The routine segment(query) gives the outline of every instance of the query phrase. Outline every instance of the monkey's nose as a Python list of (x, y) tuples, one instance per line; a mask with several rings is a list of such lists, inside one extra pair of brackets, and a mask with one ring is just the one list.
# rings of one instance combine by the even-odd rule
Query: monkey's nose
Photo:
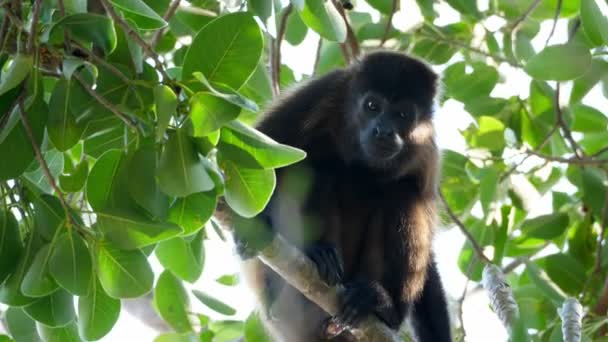
[(395, 133), (393, 129), (387, 128), (383, 128), (376, 126), (375, 128), (374, 126), (373, 132), (374, 136), (378, 138), (389, 138), (393, 136), (394, 136)]

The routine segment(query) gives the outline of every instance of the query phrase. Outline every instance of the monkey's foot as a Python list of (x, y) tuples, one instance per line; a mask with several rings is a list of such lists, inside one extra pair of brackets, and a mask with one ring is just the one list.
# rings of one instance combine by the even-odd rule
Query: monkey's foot
[(344, 274), (342, 260), (338, 253), (337, 249), (332, 244), (315, 244), (308, 247), (304, 252), (316, 265), (320, 276), (328, 285), (333, 286), (340, 282)]
[(335, 319), (342, 324), (348, 326), (356, 326), (366, 317), (374, 312), (378, 304), (378, 294), (376, 289), (370, 283), (361, 281), (353, 282), (344, 285), (344, 289), (339, 294), (339, 300), (340, 310)]

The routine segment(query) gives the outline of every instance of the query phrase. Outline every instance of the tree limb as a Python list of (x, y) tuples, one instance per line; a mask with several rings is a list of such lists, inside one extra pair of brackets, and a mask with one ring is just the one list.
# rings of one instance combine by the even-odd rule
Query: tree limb
[[(163, 16), (163, 19), (168, 23), (175, 14), (177, 10), (179, 7), (181, 0), (173, 0), (173, 1), (167, 9)], [(153, 50), (159, 42), (166, 31), (166, 27), (164, 27), (155, 32), (155, 33), (151, 40), (150, 45)]]
[(341, 5), (337, 4), (335, 0), (333, 2), (335, 7), (343, 19), (346, 26), (347, 34), (345, 43), (341, 44), (346, 50), (347, 46), (350, 51), (349, 57), (346, 62), (350, 64), (354, 60), (355, 60), (359, 57), (360, 53), (359, 43), (358, 42), (350, 24), (347, 16), (344, 9)]
[[(306, 297), (331, 315), (337, 314), (339, 309), (337, 295), (339, 287), (330, 287), (321, 280), (316, 267), (305, 255), (296, 248), (290, 245), (279, 235), (275, 235), (273, 241), (266, 247), (261, 252), (259, 259), (265, 264), (278, 274), (288, 283), (299, 291)], [(359, 342), (397, 342), (402, 340), (390, 329), (383, 323), (374, 316), (370, 315), (355, 329), (349, 331), (357, 337)]]
[(288, 19), (292, 12), (293, 8), (291, 2), (284, 10), (283, 16), (281, 18), (278, 30), (276, 39), (271, 42), (271, 71), (272, 87), (273, 93), (276, 97), (280, 92), (280, 82), (281, 60), (281, 46), (285, 33)]
[(475, 239), (471, 233), (470, 233), (462, 222), (457, 216), (451, 209), (441, 191), (439, 191), (439, 196), (441, 200), (448, 215), (465, 236), (470, 243), (473, 249), (481, 260), (487, 264), (492, 264), (491, 260), (484, 254), (483, 249)]
[(392, 26), (392, 20), (394, 15), (397, 8), (398, 1), (397, 0), (393, 0), (390, 13), (387, 19), (387, 22), (385, 26), (384, 31), (379, 47), (383, 47), (388, 38), (389, 33)]
[(608, 159), (600, 159), (588, 157), (579, 159), (575, 158), (566, 158), (548, 155), (543, 154), (532, 150), (527, 150), (526, 153), (542, 158), (546, 160), (560, 163), (580, 165), (599, 165), (608, 164)]

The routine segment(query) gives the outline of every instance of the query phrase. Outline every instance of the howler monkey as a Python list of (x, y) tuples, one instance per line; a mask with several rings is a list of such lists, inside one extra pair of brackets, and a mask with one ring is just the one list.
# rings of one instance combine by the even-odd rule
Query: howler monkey
[[(355, 326), (367, 315), (374, 314), (393, 329), (397, 329), (408, 316), (418, 341), (451, 341), (450, 327), (445, 296), (431, 251), (435, 218), (435, 205), (438, 171), (438, 153), (434, 139), (432, 112), (437, 80), (436, 74), (422, 62), (397, 52), (373, 52), (355, 64), (304, 83), (271, 106), (257, 125), (258, 129), (278, 142), (300, 148), (308, 152), (305, 161), (293, 166), (277, 170), (277, 188), (268, 206), (259, 217), (289, 242), (303, 250), (317, 266), (321, 277), (331, 285), (341, 283), (345, 287), (339, 298), (341, 309), (335, 319), (342, 324)], [(324, 340), (324, 326), (329, 316), (256, 258), (247, 258), (244, 264), (246, 274), (263, 307), (262, 314), (270, 332), (278, 341), (311, 342)], [(346, 331), (332, 340), (339, 341), (355, 341), (353, 336)]]

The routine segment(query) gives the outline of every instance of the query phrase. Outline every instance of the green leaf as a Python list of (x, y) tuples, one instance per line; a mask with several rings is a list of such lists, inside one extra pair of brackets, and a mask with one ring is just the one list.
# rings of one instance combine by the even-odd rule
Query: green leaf
[(366, 0), (366, 1), (369, 5), (383, 14), (388, 14), (391, 12), (392, 6), (392, 0)]
[(60, 327), (51, 327), (44, 324), (39, 323), (35, 324), (38, 331), (44, 342), (80, 342), (82, 341), (79, 336), (77, 327), (75, 322), (72, 321), (67, 325)]
[(162, 28), (167, 25), (164, 19), (160, 16), (143, 1), (139, 0), (111, 0), (112, 4), (123, 11), (125, 17), (133, 21), (140, 30), (156, 30)]
[(493, 203), (497, 190), (498, 192), (499, 181), (498, 172), (494, 168), (488, 167), (483, 170), (483, 175), (480, 182), (480, 203), (481, 201), (483, 211), (486, 216), (490, 213), (491, 208), (491, 204)]
[(171, 207), (169, 211), (168, 220), (180, 226), (184, 231), (182, 235), (187, 236), (197, 232), (209, 219), (215, 210), (217, 202), (217, 198), (214, 192), (199, 192), (182, 198), (178, 198)]
[(468, 15), (477, 18), (481, 15), (480, 14), (479, 10), (477, 7), (477, 3), (476, 1), (464, 0), (447, 0), (448, 4), (458, 11), (459, 12), (465, 15)]
[(162, 152), (156, 175), (160, 188), (167, 194), (172, 196), (181, 197), (194, 193), (210, 190), (214, 188), (214, 183), (203, 166), (191, 140), (182, 130), (178, 130), (170, 135), (165, 147)]
[(505, 125), (500, 121), (493, 117), (485, 116), (478, 117), (479, 128), (471, 141), (471, 145), (477, 147), (484, 147), (490, 150), (500, 150), (505, 146), (504, 135)]
[(285, 40), (292, 45), (296, 46), (303, 42), (306, 36), (308, 29), (304, 22), (302, 20), (300, 16), (296, 14), (293, 14), (288, 17), (286, 29), (285, 34)]
[(525, 274), (531, 279), (533, 284), (542, 292), (544, 296), (548, 299), (557, 307), (561, 306), (565, 298), (562, 292), (543, 274), (541, 270), (536, 264), (532, 263), (527, 263), (526, 265)]
[(33, 63), (33, 56), (23, 54), (19, 54), (13, 58), (11, 63), (9, 69), (1, 74), (0, 81), (0, 95), (3, 95), (23, 82), (29, 74), (32, 69)]
[(608, 76), (608, 63), (602, 60), (597, 59), (593, 59), (591, 65), (585, 74), (578, 78), (574, 80), (571, 94), (570, 99), (570, 103), (573, 104), (578, 102), (582, 100), (597, 83), (604, 77)]
[(521, 230), (525, 237), (549, 240), (553, 239), (563, 234), (567, 228), (569, 223), (568, 215), (564, 213), (555, 213), (553, 214), (540, 216), (527, 220), (522, 223)]
[[(212, 94), (246, 110), (253, 112), (258, 112), (258, 107), (256, 103), (250, 99), (244, 96), (227, 86), (223, 85), (218, 85), (221, 89), (221, 91), (209, 83), (205, 76), (200, 72), (194, 72), (193, 74), (194, 78), (203, 84)], [(258, 70), (259, 66), (255, 69)], [(253, 75), (251, 76), (255, 75), (255, 70)]]
[(80, 296), (87, 295), (92, 277), (92, 262), (88, 248), (81, 236), (72, 230), (69, 230), (61, 235), (57, 241), (49, 262), (49, 271), (57, 283), (69, 292), (75, 295)]
[(75, 121), (77, 120), (70, 109), (69, 103), (71, 98), (70, 91), (70, 81), (61, 79), (57, 84), (54, 89), (49, 102), (48, 133), (50, 139), (58, 150), (63, 152), (74, 146), (80, 139), (85, 127)]
[(149, 292), (152, 288), (153, 284), (154, 274), (143, 253), (139, 250), (135, 250), (127, 251), (118, 249), (108, 245), (98, 247), (97, 258), (98, 276), (101, 284), (108, 295), (115, 298), (135, 298), (143, 295)]
[(562, 45), (555, 45), (547, 47), (536, 55), (530, 58), (524, 69), (531, 77), (541, 80), (551, 80), (564, 81), (576, 78), (584, 74), (591, 64), (591, 56), (589, 50), (583, 46), (576, 44), (564, 44)]
[(192, 331), (192, 325), (188, 318), (189, 306), (189, 300), (187, 292), (179, 280), (168, 271), (164, 270), (160, 275), (154, 291), (154, 304), (161, 317), (176, 331), (182, 333)]
[(15, 218), (11, 212), (0, 209), (0, 285), (14, 272), (17, 267), (17, 263), (16, 262), (22, 254), (23, 248), (18, 224)]
[(217, 312), (224, 315), (230, 316), (235, 314), (236, 310), (230, 306), (203, 292), (198, 290), (193, 290), (192, 292), (196, 298), (204, 304), (204, 305)]
[[(184, 59), (182, 75), (184, 75), (184, 79), (190, 78), (195, 71), (200, 71), (213, 84), (224, 84), (233, 89), (239, 89), (253, 73), (262, 54), (263, 41), (260, 29), (250, 13), (241, 12), (224, 15), (212, 21), (197, 33)], [(208, 49), (211, 45), (214, 49)]]
[(112, 242), (114, 246), (123, 249), (130, 250), (154, 244), (178, 235), (182, 232), (181, 228), (173, 223), (152, 221), (137, 213), (118, 209), (110, 209), (103, 212), (96, 212), (97, 218), (97, 224), (100, 230), (108, 240)]
[[(34, 159), (34, 151), (30, 140), (21, 121), (20, 114), (16, 109), (10, 113), (4, 115), (10, 115), (6, 120), (5, 126), (0, 131), (0, 160), (10, 160), (10, 163), (4, 163), (0, 170), (0, 180), (6, 180), (14, 178), (22, 174)], [(43, 100), (36, 98), (30, 106), (26, 101), (26, 111), (37, 147), (42, 143), (47, 119), (48, 109)], [(0, 98), (0, 102), (12, 102), (14, 98), (7, 98), (12, 92)]]
[(563, 290), (570, 295), (577, 295), (583, 288), (587, 277), (584, 270), (585, 270), (584, 266), (571, 256), (563, 253), (556, 253), (534, 261), (536, 264), (543, 268), (549, 277)]
[(49, 263), (52, 250), (51, 245), (47, 244), (38, 250), (35, 257), (26, 274), (21, 285), (21, 290), (26, 296), (35, 297), (42, 297), (48, 295), (53, 292), (58, 288), (57, 284), (51, 276), (49, 272)]
[(21, 342), (39, 342), (40, 338), (37, 333), (35, 321), (30, 318), (23, 310), (22, 308), (14, 307), (9, 307), (5, 312), (6, 326), (8, 331), (15, 340)]
[(42, 298), (24, 308), (27, 315), (38, 322), (42, 323), (47, 326), (54, 327), (58, 327), (65, 326), (76, 318), (75, 310), (74, 309), (73, 296), (64, 290), (59, 289), (48, 296)]
[(573, 131), (582, 132), (605, 132), (608, 128), (608, 118), (598, 110), (592, 107), (587, 106), (582, 104), (576, 105), (571, 107), (573, 118), (573, 122), (571, 128)]
[(302, 9), (296, 6), (303, 22), (310, 28), (318, 33), (322, 37), (328, 40), (342, 43), (345, 41), (347, 33), (345, 22), (332, 2), (320, 0), (304, 0), (304, 5)]
[(582, 199), (585, 205), (590, 208), (592, 213), (596, 218), (601, 219), (604, 203), (606, 196), (606, 179), (605, 174), (600, 170), (595, 168), (587, 167), (582, 171), (582, 182), (579, 186), (583, 193)]
[(152, 145), (146, 145), (139, 148), (130, 159), (128, 163), (128, 177), (129, 181), (127, 182), (129, 193), (136, 203), (146, 210), (152, 217), (162, 219), (166, 218), (169, 208), (169, 198), (160, 190), (155, 178), (155, 174), (157, 167), (156, 151)]
[(0, 284), (0, 302), (12, 306), (23, 306), (31, 303), (37, 299), (25, 296), (21, 291), (21, 284), (23, 283), (23, 279), (28, 269), (32, 263), (36, 253), (43, 245), (43, 243), (39, 235), (35, 233), (35, 225), (32, 232), (27, 238), (20, 258), (12, 261), (16, 263), (17, 267), (15, 270), (4, 283)]
[(223, 156), (234, 161), (240, 166), (250, 168), (272, 169), (282, 167), (296, 163), (304, 159), (307, 153), (299, 149), (278, 143), (273, 140), (262, 133), (237, 121), (227, 124), (221, 131), (219, 148)]
[(161, 141), (170, 122), (171, 117), (176, 111), (178, 102), (175, 94), (170, 87), (163, 85), (157, 85), (154, 89), (155, 108), (157, 124), (156, 129), (156, 141)]
[(223, 275), (220, 277), (216, 279), (216, 282), (223, 285), (228, 286), (234, 286), (238, 284), (239, 282), (239, 278), (237, 274), (233, 274), (229, 275)]
[(246, 342), (270, 342), (271, 340), (269, 336), (267, 335), (266, 330), (257, 312), (252, 312), (245, 322), (244, 334)]
[[(444, 72), (444, 82), (450, 96), (456, 99), (466, 103), (477, 100), (481, 95), (489, 95), (498, 81), (499, 76), (496, 69), (480, 62), (473, 63), (469, 66), (464, 62), (460, 62), (450, 65)], [(471, 68), (473, 70), (467, 73), (467, 68)]]
[(202, 335), (206, 333), (212, 333), (211, 331), (206, 330), (201, 333), (200, 339), (196, 334), (192, 333), (164, 333), (157, 336), (154, 340), (154, 342), (208, 342), (212, 341), (203, 339)]
[(262, 211), (270, 199), (276, 183), (276, 179), (274, 170), (265, 170), (242, 168), (236, 163), (220, 154), (218, 156), (218, 163), (225, 173), (226, 189), (225, 198), (230, 207), (243, 217), (253, 217)]
[(221, 98), (209, 93), (204, 92), (200, 92), (192, 96), (190, 102), (190, 117), (194, 130), (194, 136), (199, 137), (205, 136), (212, 132), (217, 130), (227, 123), (237, 118), (240, 112), (240, 108), (233, 104)]
[(180, 237), (174, 238), (160, 243), (155, 250), (156, 255), (159, 261), (164, 268), (170, 271), (181, 279), (193, 283), (199, 278), (203, 270), (205, 258), (205, 254), (203, 242), (204, 233), (202, 230), (190, 241)]
[[(608, 13), (602, 11), (597, 1), (598, 0), (581, 0), (580, 14), (581, 18), (581, 22), (587, 37), (595, 46), (608, 45)], [(606, 9), (606, 4), (604, 1), (604, 9)]]
[(85, 159), (77, 165), (74, 171), (70, 174), (59, 174), (59, 183), (62, 189), (68, 192), (78, 192), (84, 187), (88, 173), (89, 169), (89, 165), (87, 160)]
[[(31, 182), (37, 189), (46, 193), (50, 194), (54, 192), (54, 190), (49, 183), (47, 178), (44, 172), (37, 162), (36, 164), (32, 164), (32, 168), (33, 167), (37, 168), (33, 171), (25, 172), (24, 174), (25, 178)], [(64, 163), (63, 154), (58, 151), (53, 149), (48, 151), (43, 154), (44, 159), (49, 168), (52, 177), (56, 179), (63, 169)]]
[(77, 13), (63, 17), (52, 26), (49, 33), (49, 42), (53, 44), (62, 44), (64, 38), (63, 31), (67, 29), (72, 38), (79, 40), (84, 43), (92, 43), (103, 50), (106, 55), (112, 52), (117, 47), (117, 37), (112, 20), (108, 16), (89, 13)]
[(97, 279), (93, 279), (87, 295), (79, 298), (78, 303), (78, 325), (81, 336), (87, 340), (97, 340), (109, 333), (119, 317), (121, 306), (120, 300), (108, 296)]
[(128, 188), (126, 184), (122, 184), (120, 176), (124, 173), (125, 166), (124, 155), (121, 151), (111, 150), (103, 154), (96, 162), (91, 170), (87, 181), (86, 192), (87, 199), (92, 208), (96, 211), (102, 211), (108, 208), (129, 208), (131, 200), (128, 192)]

